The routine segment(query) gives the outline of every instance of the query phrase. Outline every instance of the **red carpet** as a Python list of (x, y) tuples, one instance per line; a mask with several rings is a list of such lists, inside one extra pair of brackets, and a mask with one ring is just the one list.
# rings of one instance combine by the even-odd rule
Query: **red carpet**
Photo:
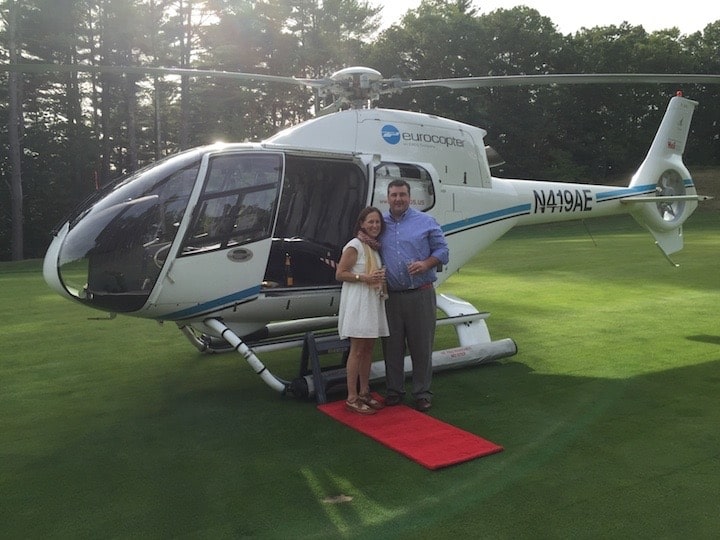
[(388, 407), (373, 415), (366, 416), (347, 411), (344, 406), (344, 400), (318, 405), (318, 409), (340, 422), (366, 435), (429, 469), (434, 470), (460, 463), (502, 451), (504, 448), (486, 440), (403, 405)]

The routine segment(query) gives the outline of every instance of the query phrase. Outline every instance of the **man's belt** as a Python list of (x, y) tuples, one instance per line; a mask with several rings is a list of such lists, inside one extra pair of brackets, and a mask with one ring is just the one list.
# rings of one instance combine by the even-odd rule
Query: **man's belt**
[(414, 288), (402, 290), (390, 290), (389, 292), (393, 294), (405, 294), (423, 290), (425, 290), (429, 289), (433, 287), (432, 283), (426, 283), (417, 288)]

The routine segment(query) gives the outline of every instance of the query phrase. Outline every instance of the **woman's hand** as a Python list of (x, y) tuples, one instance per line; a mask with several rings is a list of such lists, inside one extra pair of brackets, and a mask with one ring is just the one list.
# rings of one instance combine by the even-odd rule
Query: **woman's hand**
[(369, 274), (365, 274), (368, 276), (367, 282), (374, 285), (382, 283), (385, 279), (385, 269), (379, 269), (374, 271)]

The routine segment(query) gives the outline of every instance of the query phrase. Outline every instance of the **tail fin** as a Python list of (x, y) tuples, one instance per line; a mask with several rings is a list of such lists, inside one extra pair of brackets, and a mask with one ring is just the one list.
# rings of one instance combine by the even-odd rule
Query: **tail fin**
[(682, 161), (693, 113), (697, 103), (678, 95), (672, 98), (655, 137), (645, 159), (631, 180), (630, 187), (639, 195), (622, 201), (634, 205), (630, 212), (636, 220), (650, 231), (659, 247), (668, 256), (683, 248), (682, 225), (697, 207), (698, 197), (690, 174)]

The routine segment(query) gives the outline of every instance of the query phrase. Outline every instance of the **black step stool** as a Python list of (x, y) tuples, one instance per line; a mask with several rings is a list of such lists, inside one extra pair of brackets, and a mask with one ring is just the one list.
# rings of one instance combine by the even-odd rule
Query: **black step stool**
[[(346, 388), (346, 367), (350, 346), (350, 339), (340, 339), (338, 334), (317, 337), (311, 332), (306, 332), (304, 339), (301, 359), (300, 374), (301, 378), (311, 374), (313, 378), (314, 389), (317, 403), (322, 404), (327, 403), (327, 392), (333, 387), (342, 385)], [(320, 356), (332, 353), (342, 353), (341, 364), (322, 367), (320, 363)]]

